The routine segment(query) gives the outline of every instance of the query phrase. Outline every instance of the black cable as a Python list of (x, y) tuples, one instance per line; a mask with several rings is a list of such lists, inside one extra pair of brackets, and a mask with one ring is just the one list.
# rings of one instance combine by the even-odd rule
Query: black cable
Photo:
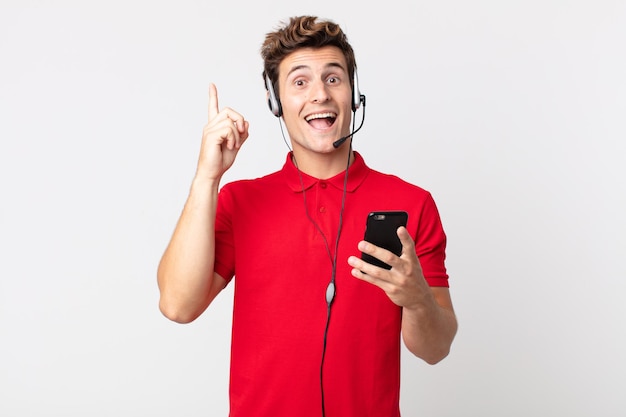
[(322, 417), (326, 417), (325, 408), (325, 403), (324, 390), (323, 375), (328, 333), (331, 315), (331, 308), (336, 292), (336, 286), (335, 282), (336, 274), (337, 258), (339, 239), (341, 234), (347, 189), (348, 171), (350, 163), (350, 157), (352, 153), (352, 139), (350, 136), (350, 145), (344, 179), (342, 198), (336, 242), (334, 255), (333, 267), (333, 271), (330, 282), (327, 288), (326, 294), (327, 310), (327, 318), (324, 332), (323, 343), (323, 347), (320, 368), (320, 381), (322, 408)]
[[(329, 326), (331, 317), (331, 308), (336, 292), (336, 285), (335, 280), (336, 276), (337, 258), (340, 237), (342, 229), (343, 220), (343, 216), (347, 191), (348, 173), (352, 151), (352, 139), (354, 134), (362, 128), (365, 116), (365, 110), (363, 105), (362, 114), (362, 119), (358, 128), (355, 130), (356, 120), (356, 110), (352, 119), (352, 132), (347, 136), (341, 138), (334, 143), (335, 148), (341, 145), (345, 140), (350, 139), (348, 156), (346, 165), (338, 227), (335, 243), (334, 257), (331, 252), (327, 239), (317, 222), (309, 215), (304, 184), (301, 172), (298, 166), (297, 161), (293, 152), (286, 139), (280, 117), (278, 120), (283, 140), (291, 153), (294, 164), (297, 170), (301, 186), (306, 217), (314, 226), (322, 238), (332, 267), (331, 278), (326, 290), (327, 314), (327, 318), (324, 330), (323, 341), (323, 347), (320, 368), (320, 381), (321, 397), (322, 417), (326, 417), (323, 377)], [(366, 96), (360, 96), (363, 102)]]

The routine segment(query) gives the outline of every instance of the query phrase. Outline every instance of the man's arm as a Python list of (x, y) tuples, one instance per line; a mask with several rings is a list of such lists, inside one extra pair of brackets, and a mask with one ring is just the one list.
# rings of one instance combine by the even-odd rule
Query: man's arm
[(229, 108), (219, 110), (216, 86), (211, 84), (209, 92), (209, 102), (208, 123), (204, 128), (197, 170), (185, 206), (168, 245), (158, 267), (157, 278), (160, 294), (159, 307), (165, 316), (176, 322), (186, 323), (194, 320), (204, 311), (225, 285), (226, 281), (214, 272), (215, 236), (215, 219), (220, 179), (226, 170), (231, 167), (240, 148), (247, 138), (249, 124), (240, 114)]
[(432, 296), (425, 296), (422, 302), (413, 307), (403, 307), (402, 332), (404, 343), (413, 354), (430, 364), (434, 364), (445, 358), (448, 354), (457, 330), (457, 321), (453, 309), (449, 289), (444, 287), (432, 287), (430, 292)]
[(186, 203), (169, 244), (160, 262), (157, 274), (160, 296), (159, 307), (163, 314), (171, 320), (182, 323), (192, 322), (204, 311), (225, 285), (225, 280), (214, 273), (214, 252), (215, 238), (214, 227), (218, 185), (201, 179), (195, 179)]
[(382, 289), (395, 304), (403, 308), (402, 329), (404, 343), (413, 354), (430, 364), (435, 364), (447, 356), (457, 330), (457, 323), (448, 288), (431, 288), (424, 278), (420, 264), (415, 251), (415, 244), (405, 227), (399, 227), (398, 232), (403, 248), (400, 258), (389, 251), (364, 241), (359, 242), (358, 249), (375, 257), (392, 266), (391, 271), (368, 263), (355, 256), (349, 258), (348, 263), (353, 267), (352, 276), (377, 286)]

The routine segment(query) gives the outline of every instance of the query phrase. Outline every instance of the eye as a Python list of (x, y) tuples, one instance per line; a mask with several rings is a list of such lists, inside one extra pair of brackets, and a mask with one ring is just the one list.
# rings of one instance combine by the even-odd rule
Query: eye
[(327, 81), (330, 84), (336, 84), (340, 81), (338, 77), (332, 76), (328, 78)]

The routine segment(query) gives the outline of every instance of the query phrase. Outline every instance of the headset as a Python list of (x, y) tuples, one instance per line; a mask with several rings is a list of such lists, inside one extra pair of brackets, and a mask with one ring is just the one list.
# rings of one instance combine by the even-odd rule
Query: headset
[[(310, 222), (314, 225), (324, 241), (327, 252), (332, 265), (332, 272), (331, 279), (325, 291), (325, 298), (327, 310), (327, 318), (324, 331), (322, 353), (320, 369), (321, 407), (322, 417), (326, 417), (325, 394), (323, 382), (323, 374), (327, 343), (327, 339), (331, 315), (331, 307), (335, 298), (336, 292), (336, 286), (335, 282), (337, 263), (337, 255), (342, 227), (346, 195), (350, 157), (351, 152), (349, 152), (345, 172), (341, 206), (337, 236), (335, 242), (334, 257), (331, 255), (330, 244), (319, 226), (307, 211), (306, 193), (304, 188), (303, 179), (294, 156), (293, 161), (297, 170), (302, 188), (302, 192), (304, 203), (305, 213)], [(360, 93), (358, 85), (358, 75), (355, 67), (353, 78), (351, 107), (353, 114), (363, 105), (362, 117), (361, 122), (358, 128), (354, 129), (355, 121), (353, 117), (353, 125), (352, 132), (346, 136), (340, 138), (333, 143), (333, 147), (337, 148), (343, 144), (347, 139), (351, 139), (354, 134), (362, 128), (365, 116), (365, 105), (366, 97)], [(268, 105), (270, 110), (275, 116), (279, 118), (283, 115), (282, 106), (273, 84), (270, 79), (269, 75), (265, 72), (265, 85), (268, 92)], [(283, 138), (287, 144), (284, 135), (283, 131)]]
[[(265, 82), (266, 88), (269, 94), (268, 99), (268, 105), (271, 112), (277, 117), (281, 117), (283, 114), (281, 102), (277, 95), (273, 84), (270, 79), (269, 75), (266, 72), (265, 77)], [(352, 98), (351, 107), (353, 112), (356, 112), (365, 100), (365, 96), (361, 94), (358, 85), (358, 75), (355, 67), (352, 88)]]

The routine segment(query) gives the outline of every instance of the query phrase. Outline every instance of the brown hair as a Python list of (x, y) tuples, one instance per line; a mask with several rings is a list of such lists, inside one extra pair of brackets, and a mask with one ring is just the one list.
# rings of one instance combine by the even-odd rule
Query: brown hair
[(344, 33), (336, 23), (328, 20), (319, 20), (314, 16), (301, 16), (290, 18), (289, 22), (273, 32), (268, 32), (261, 48), (261, 55), (264, 61), (263, 79), (267, 74), (274, 86), (277, 94), (278, 67), (285, 57), (298, 49), (307, 47), (318, 48), (326, 46), (336, 46), (342, 51), (346, 60), (350, 78), (350, 82), (352, 86), (356, 65), (354, 52)]

